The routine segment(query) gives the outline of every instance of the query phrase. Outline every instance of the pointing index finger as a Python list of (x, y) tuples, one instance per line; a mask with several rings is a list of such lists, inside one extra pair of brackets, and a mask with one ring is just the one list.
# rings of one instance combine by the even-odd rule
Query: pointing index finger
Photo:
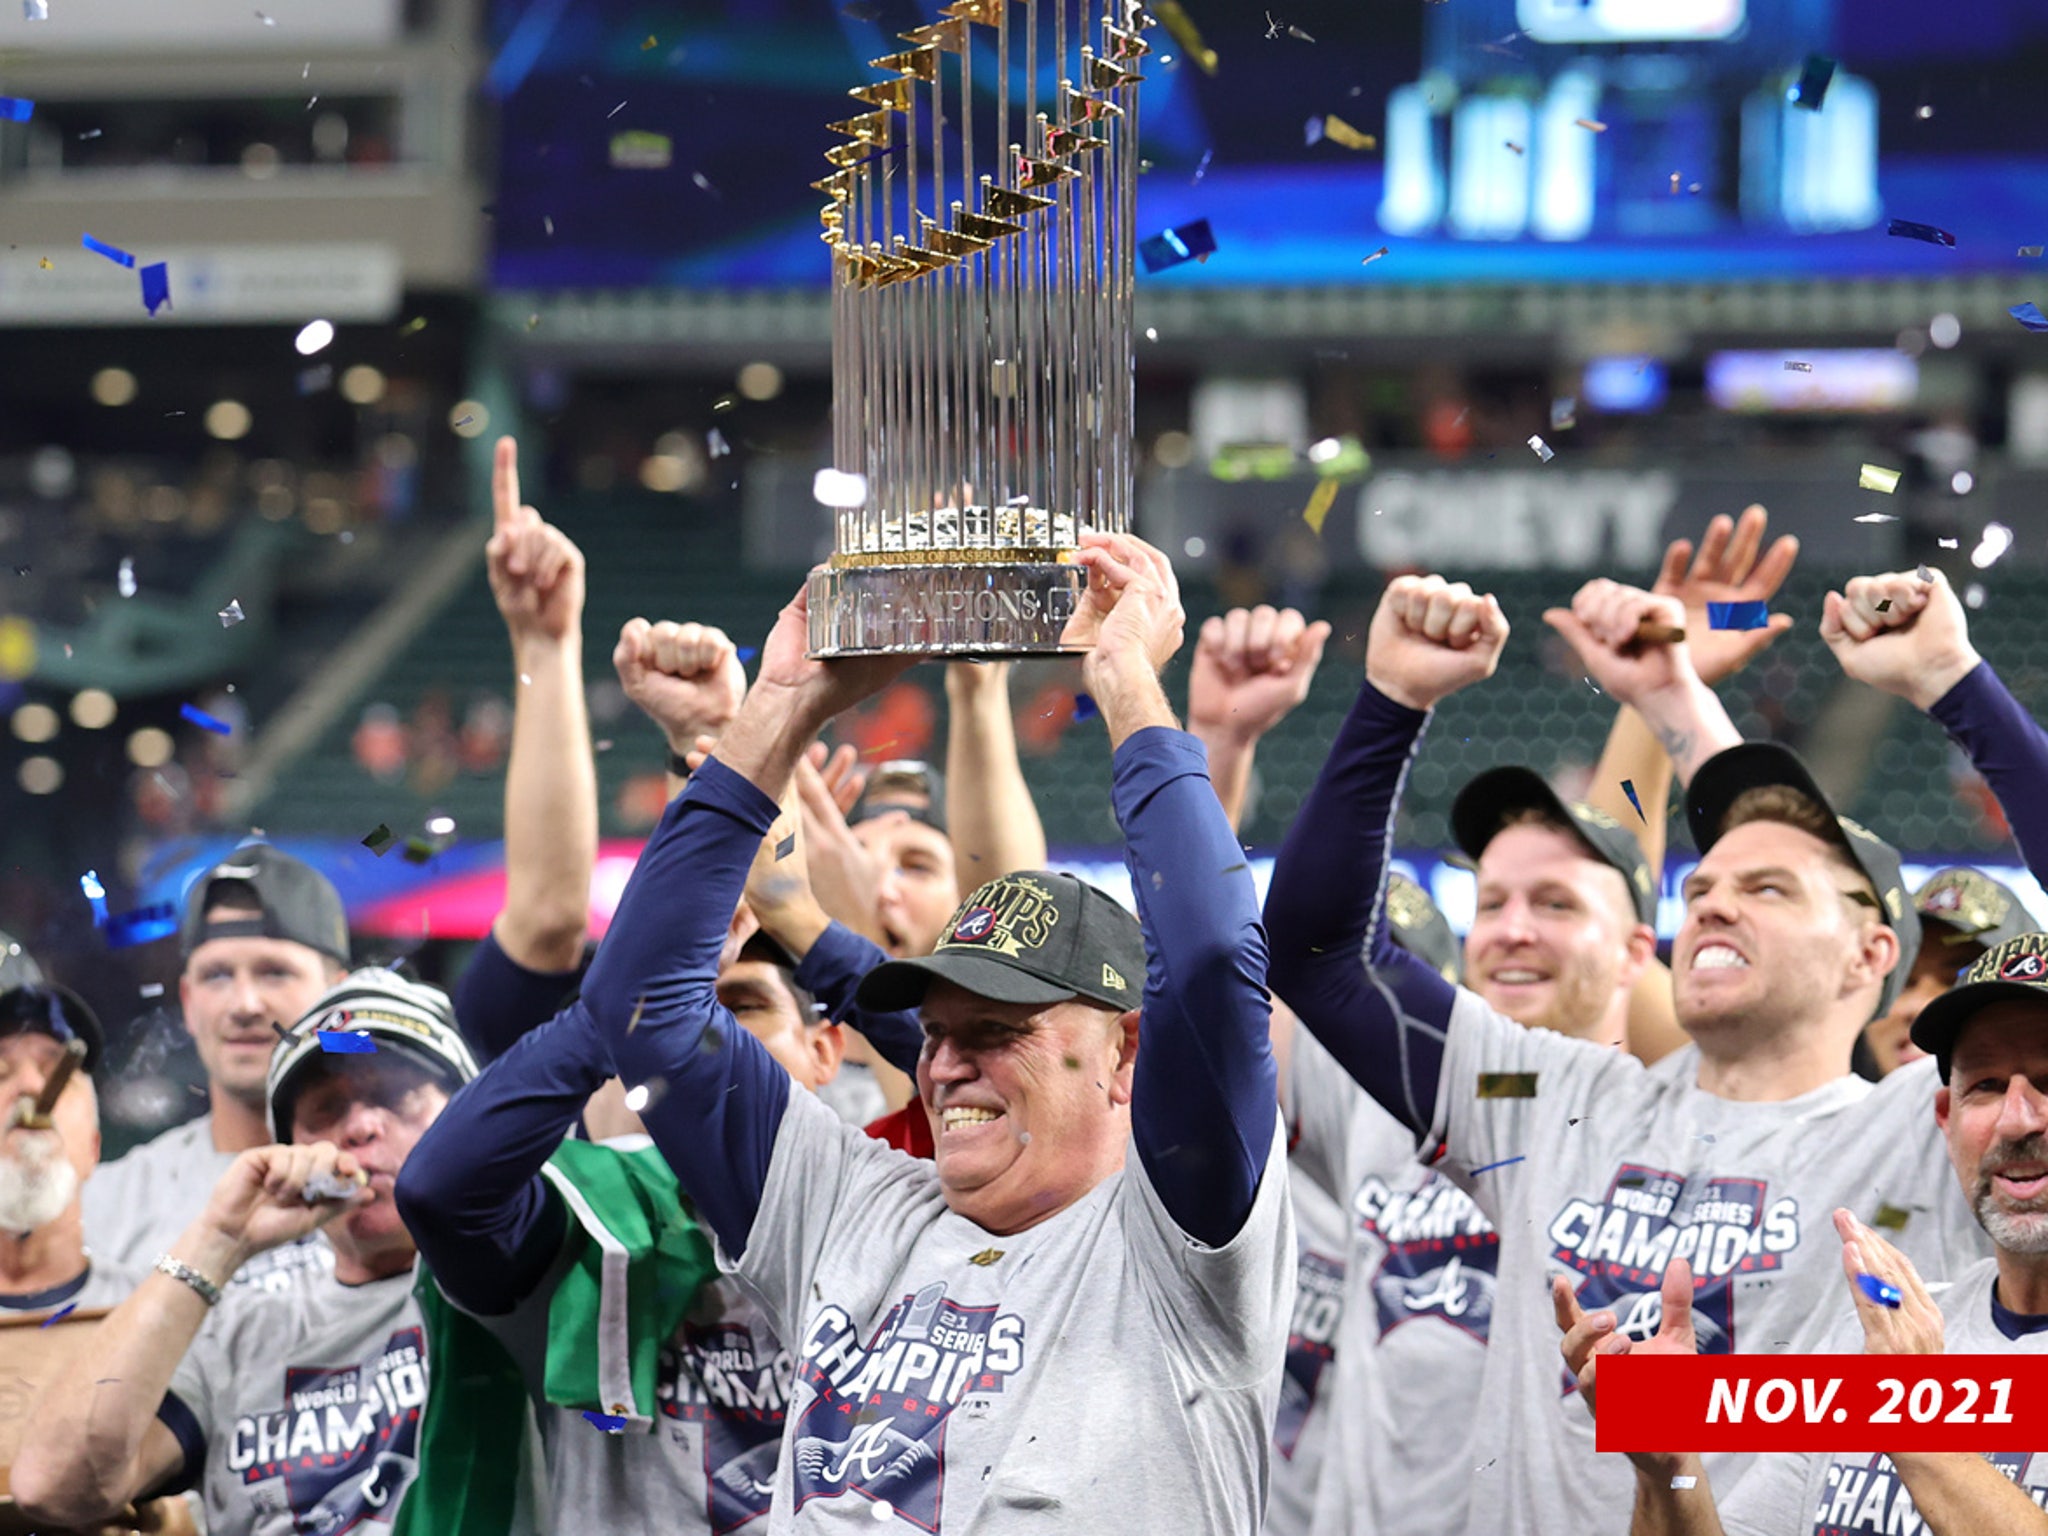
[(492, 475), (494, 527), (505, 530), (517, 522), (521, 505), (516, 443), (511, 436), (503, 436), (496, 444)]

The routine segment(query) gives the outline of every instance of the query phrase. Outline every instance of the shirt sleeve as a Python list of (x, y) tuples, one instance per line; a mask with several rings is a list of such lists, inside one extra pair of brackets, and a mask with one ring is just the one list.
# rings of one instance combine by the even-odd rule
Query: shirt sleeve
[(2039, 793), (2041, 785), (2048, 782), (2048, 736), (1987, 663), (1979, 664), (1929, 709), (1930, 714), (1966, 752), (1995, 794), (2029, 870), (2038, 879), (2048, 879), (2048, 798)]
[(714, 757), (693, 775), (686, 790), (671, 803), (639, 859), (573, 1008), (588, 1011), (618, 1073), (630, 1085), (651, 1088), (642, 1121), (695, 1207), (729, 1253), (744, 1251), (792, 1087), (786, 1072), (715, 997), (720, 952), (755, 852), (778, 812), (776, 801)]
[(503, 1054), (521, 1036), (554, 1016), (580, 984), (588, 962), (566, 972), (539, 972), (524, 967), (509, 957), (490, 932), (476, 947), (455, 984), (453, 1006), (460, 1031), (486, 1061)]
[(1435, 1096), (1456, 989), (1394, 942), (1384, 903), (1395, 810), (1428, 716), (1394, 703), (1367, 682), (1341, 727), (1316, 784), (1293, 822), (1275, 866), (1264, 912), (1272, 942), (1271, 985), (1358, 1084), (1419, 1136), (1430, 1127), (1438, 1111)]
[(183, 1465), (159, 1486), (146, 1492), (151, 1497), (180, 1493), (203, 1486), (209, 1439), (223, 1405), (219, 1396), (232, 1378), (233, 1363), (225, 1347), (240, 1313), (236, 1298), (231, 1294), (224, 1305), (234, 1310), (218, 1312), (196, 1334), (172, 1373), (170, 1384), (157, 1410), (157, 1417), (180, 1443)]
[(436, 1280), (453, 1303), (480, 1317), (508, 1312), (535, 1289), (560, 1248), (565, 1214), (540, 1172), (597, 1088), (610, 1076), (610, 1058), (586, 1011), (576, 1005), (512, 1042), (508, 1050), (454, 1096), (422, 1137), (398, 1176), (397, 1207)]
[(1115, 753), (1112, 791), (1146, 946), (1147, 970), (1132, 1106), (1133, 1139), (1152, 1188), (1185, 1233), (1214, 1247), (1232, 1241), (1253, 1206), (1273, 1143), (1277, 1108), (1266, 979), (1266, 944), (1248, 864), (1208, 780), (1205, 749), (1186, 732), (1156, 727), (1136, 732)]
[(869, 971), (891, 958), (881, 947), (834, 919), (796, 968), (795, 981), (824, 1007), (829, 1018), (852, 1028), (868, 1040), (891, 1066), (914, 1078), (923, 1043), (922, 1027), (915, 1010), (889, 1012), (859, 1007), (853, 998), (860, 982)]

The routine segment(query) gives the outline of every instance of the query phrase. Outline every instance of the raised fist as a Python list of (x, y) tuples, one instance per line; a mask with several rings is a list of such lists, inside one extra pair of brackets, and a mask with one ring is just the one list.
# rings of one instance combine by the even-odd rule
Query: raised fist
[(661, 727), (673, 752), (688, 753), (700, 734), (717, 736), (738, 712), (747, 690), (746, 676), (733, 643), (724, 632), (712, 626), (664, 621), (656, 625), (636, 616), (623, 626), (612, 660), (626, 695)]
[(1384, 696), (1410, 708), (1425, 710), (1449, 695), (1493, 675), (1509, 635), (1509, 625), (1492, 595), (1474, 594), (1467, 585), (1432, 576), (1399, 576), (1386, 587), (1369, 629), (1366, 665), (1367, 678)]
[(1965, 611), (1944, 574), (1931, 568), (1925, 581), (1916, 573), (1894, 573), (1851, 579), (1843, 593), (1828, 593), (1819, 632), (1848, 676), (1929, 709), (1982, 660), (1969, 642)]
[(1674, 596), (1661, 596), (1603, 578), (1587, 582), (1574, 597), (1571, 609), (1548, 609), (1543, 618), (1571, 644), (1594, 683), (1622, 703), (1638, 705), (1655, 694), (1686, 688), (1698, 681), (1685, 640), (1686, 607)]
[(1306, 623), (1298, 610), (1261, 607), (1235, 610), (1205, 620), (1200, 631), (1188, 685), (1188, 728), (1200, 736), (1231, 735), (1244, 742), (1256, 742), (1305, 700), (1331, 629), (1327, 622)]

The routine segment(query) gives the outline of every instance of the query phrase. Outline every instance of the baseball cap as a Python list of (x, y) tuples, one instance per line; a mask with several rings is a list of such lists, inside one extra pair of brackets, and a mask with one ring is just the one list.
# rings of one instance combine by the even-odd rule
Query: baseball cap
[(1136, 918), (1107, 894), (1070, 874), (1028, 870), (989, 881), (974, 891), (953, 915), (933, 955), (887, 962), (871, 970), (860, 983), (855, 1000), (862, 1007), (893, 1011), (919, 1006), (933, 977), (947, 980), (978, 996), (1001, 1002), (1048, 1005), (1078, 996), (1118, 1009), (1138, 1007), (1144, 984), (1146, 961), (1143, 935)]
[(1858, 822), (1838, 814), (1798, 755), (1775, 742), (1746, 742), (1717, 753), (1697, 770), (1686, 796), (1687, 817), (1696, 846), (1704, 855), (1722, 835), (1727, 812), (1737, 798), (1750, 789), (1775, 785), (1789, 788), (1812, 800), (1839, 829), (1838, 844), (1869, 881), (1879, 900), (1882, 918), (1898, 939), (1899, 957), (1883, 985), (1873, 1018), (1887, 1012), (1910, 974), (1921, 943), (1921, 923), (1906, 903), (1901, 862), (1896, 849)]
[(1462, 788), (1450, 812), (1453, 837), (1462, 851), (1475, 861), (1508, 822), (1524, 811), (1538, 812), (1543, 818), (1571, 829), (1594, 858), (1619, 872), (1627, 885), (1639, 921), (1655, 925), (1658, 890), (1639, 840), (1611, 816), (1585, 803), (1564, 801), (1539, 774), (1523, 766), (1501, 766), (1480, 773)]
[(1914, 895), (1913, 903), (1925, 925), (1934, 924), (1941, 942), (1950, 944), (1972, 942), (1989, 950), (2023, 934), (2040, 931), (2014, 890), (1973, 867), (1957, 866), (1936, 871)]
[(39, 984), (45, 979), (41, 968), (20, 942), (5, 932), (0, 932), (0, 991), (19, 986)]
[[(264, 937), (301, 943), (346, 965), (349, 959), (348, 925), (343, 901), (331, 881), (310, 865), (269, 844), (254, 844), (238, 849), (192, 881), (179, 931), (181, 954), (188, 956), (209, 938)], [(205, 912), (223, 887), (237, 884), (253, 894), (261, 909), (258, 914), (208, 922)]]
[(442, 990), (379, 967), (365, 967), (349, 974), (323, 994), (285, 1034), (270, 1058), (266, 1090), (272, 1134), (281, 1142), (291, 1139), (293, 1101), (314, 1069), (333, 1058), (318, 1038), (325, 1031), (368, 1034), (379, 1054), (397, 1055), (437, 1076), (451, 1091), (474, 1078), (480, 1069), (457, 1028), (451, 1002)]
[(32, 984), (14, 986), (0, 993), (0, 1035), (19, 1033), (43, 1033), (65, 1044), (75, 1038), (86, 1044), (86, 1054), (82, 1066), (87, 1075), (95, 1072), (104, 1054), (104, 1031), (94, 1012), (76, 992), (55, 983), (40, 981)]
[(1949, 1077), (1951, 1051), (1964, 1028), (1977, 1012), (1990, 1003), (2011, 999), (2036, 1001), (2048, 1011), (2048, 934), (2035, 932), (2019, 935), (1987, 951), (1966, 971), (1956, 985), (1927, 1004), (1911, 1024), (1910, 1035), (1915, 1045), (1936, 1058), (1942, 1081)]
[(1384, 907), (1392, 929), (1392, 937), (1399, 946), (1434, 969), (1447, 980), (1456, 982), (1460, 968), (1459, 942), (1448, 921), (1424, 889), (1414, 881), (1396, 872), (1390, 874)]
[(896, 811), (946, 834), (944, 777), (936, 767), (919, 759), (899, 759), (882, 762), (872, 771), (862, 795), (847, 818), (850, 826)]

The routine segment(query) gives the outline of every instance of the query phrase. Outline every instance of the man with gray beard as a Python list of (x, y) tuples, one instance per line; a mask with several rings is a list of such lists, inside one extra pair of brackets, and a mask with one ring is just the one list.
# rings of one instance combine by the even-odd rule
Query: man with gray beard
[[(100, 1024), (76, 993), (40, 980), (0, 992), (0, 1317), (115, 1305), (133, 1286), (136, 1276), (92, 1259), (83, 1242), (81, 1190), (99, 1164), (100, 1138), (93, 1074), (104, 1049)], [(45, 1108), (38, 1109), (53, 1079), (62, 1072), (68, 1079)]]

